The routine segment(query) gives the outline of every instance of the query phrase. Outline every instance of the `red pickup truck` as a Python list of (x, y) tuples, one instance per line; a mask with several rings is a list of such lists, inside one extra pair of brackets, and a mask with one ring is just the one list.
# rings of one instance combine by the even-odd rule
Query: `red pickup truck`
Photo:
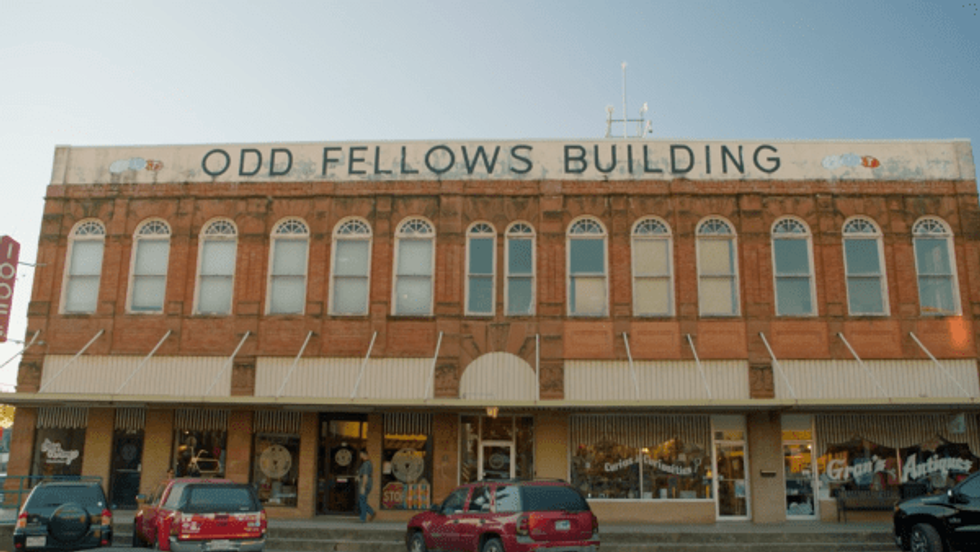
[(133, 547), (153, 547), (163, 551), (184, 552), (203, 552), (213, 550), (224, 550), (242, 552), (260, 552), (264, 549), (267, 527), (267, 517), (252, 487), (223, 479), (178, 478), (161, 482), (150, 497), (142, 495), (136, 497), (140, 505), (134, 519)]

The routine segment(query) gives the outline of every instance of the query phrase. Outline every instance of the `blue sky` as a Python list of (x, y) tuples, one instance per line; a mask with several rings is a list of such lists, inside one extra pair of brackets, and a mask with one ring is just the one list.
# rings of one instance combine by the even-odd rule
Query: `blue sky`
[[(44, 197), (56, 144), (95, 145), (440, 139), (600, 138), (604, 135), (606, 105), (622, 116), (622, 61), (627, 62), (627, 98), (630, 117), (647, 101), (654, 138), (723, 139), (927, 139), (968, 138), (980, 144), (980, 13), (977, 3), (958, 1), (676, 1), (310, 2), (61, 2), (0, 0), (0, 231), (22, 242), (21, 261), (34, 263)], [(10, 336), (23, 340), (33, 269), (22, 265), (16, 291)], [(15, 382), (18, 360), (0, 369), (0, 386)], [(0, 344), (0, 364), (19, 352), (19, 345)]]

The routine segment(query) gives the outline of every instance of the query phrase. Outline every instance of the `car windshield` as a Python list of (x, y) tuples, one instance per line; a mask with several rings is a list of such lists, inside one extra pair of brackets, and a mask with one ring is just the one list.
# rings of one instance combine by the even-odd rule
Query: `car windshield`
[(54, 486), (41, 486), (36, 488), (31, 496), (29, 506), (55, 506), (71, 502), (75, 502), (87, 505), (95, 504), (100, 507), (104, 506), (103, 494), (98, 486), (90, 485), (80, 485), (76, 486), (66, 485), (58, 485)]
[(589, 506), (582, 495), (570, 487), (557, 485), (536, 485), (521, 487), (521, 494), (523, 510), (527, 512), (540, 511), (564, 511), (573, 512), (590, 511)]
[(180, 510), (187, 513), (235, 512), (258, 511), (260, 508), (249, 488), (244, 486), (222, 485), (203, 485), (189, 487), (185, 493), (185, 498), (182, 503)]

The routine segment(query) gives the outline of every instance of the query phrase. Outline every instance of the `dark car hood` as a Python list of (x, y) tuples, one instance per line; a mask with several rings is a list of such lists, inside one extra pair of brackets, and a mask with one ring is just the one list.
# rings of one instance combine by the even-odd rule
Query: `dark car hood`
[(909, 508), (930, 505), (936, 505), (945, 504), (948, 502), (947, 497), (943, 494), (936, 494), (934, 495), (925, 495), (913, 498), (903, 501), (899, 504), (899, 508)]

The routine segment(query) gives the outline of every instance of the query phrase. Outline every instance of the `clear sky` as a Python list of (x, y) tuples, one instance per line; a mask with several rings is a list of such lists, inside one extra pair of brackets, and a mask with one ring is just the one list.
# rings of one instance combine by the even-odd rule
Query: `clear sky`
[[(432, 139), (582, 139), (603, 137), (607, 104), (622, 117), (622, 62), (627, 62), (627, 110), (634, 118), (643, 102), (649, 103), (654, 138), (721, 139), (969, 139), (980, 145), (980, 11), (976, 2), (943, 0), (747, 1), (459, 1), (107, 2), (0, 0), (0, 232), (22, 242), (21, 261), (35, 261), (44, 198), (56, 145), (102, 145)], [(23, 339), (34, 268), (21, 265), (10, 331), (12, 338)], [(0, 387), (16, 381), (17, 359), (0, 370)], [(16, 354), (21, 345), (0, 344), (0, 364)]]

